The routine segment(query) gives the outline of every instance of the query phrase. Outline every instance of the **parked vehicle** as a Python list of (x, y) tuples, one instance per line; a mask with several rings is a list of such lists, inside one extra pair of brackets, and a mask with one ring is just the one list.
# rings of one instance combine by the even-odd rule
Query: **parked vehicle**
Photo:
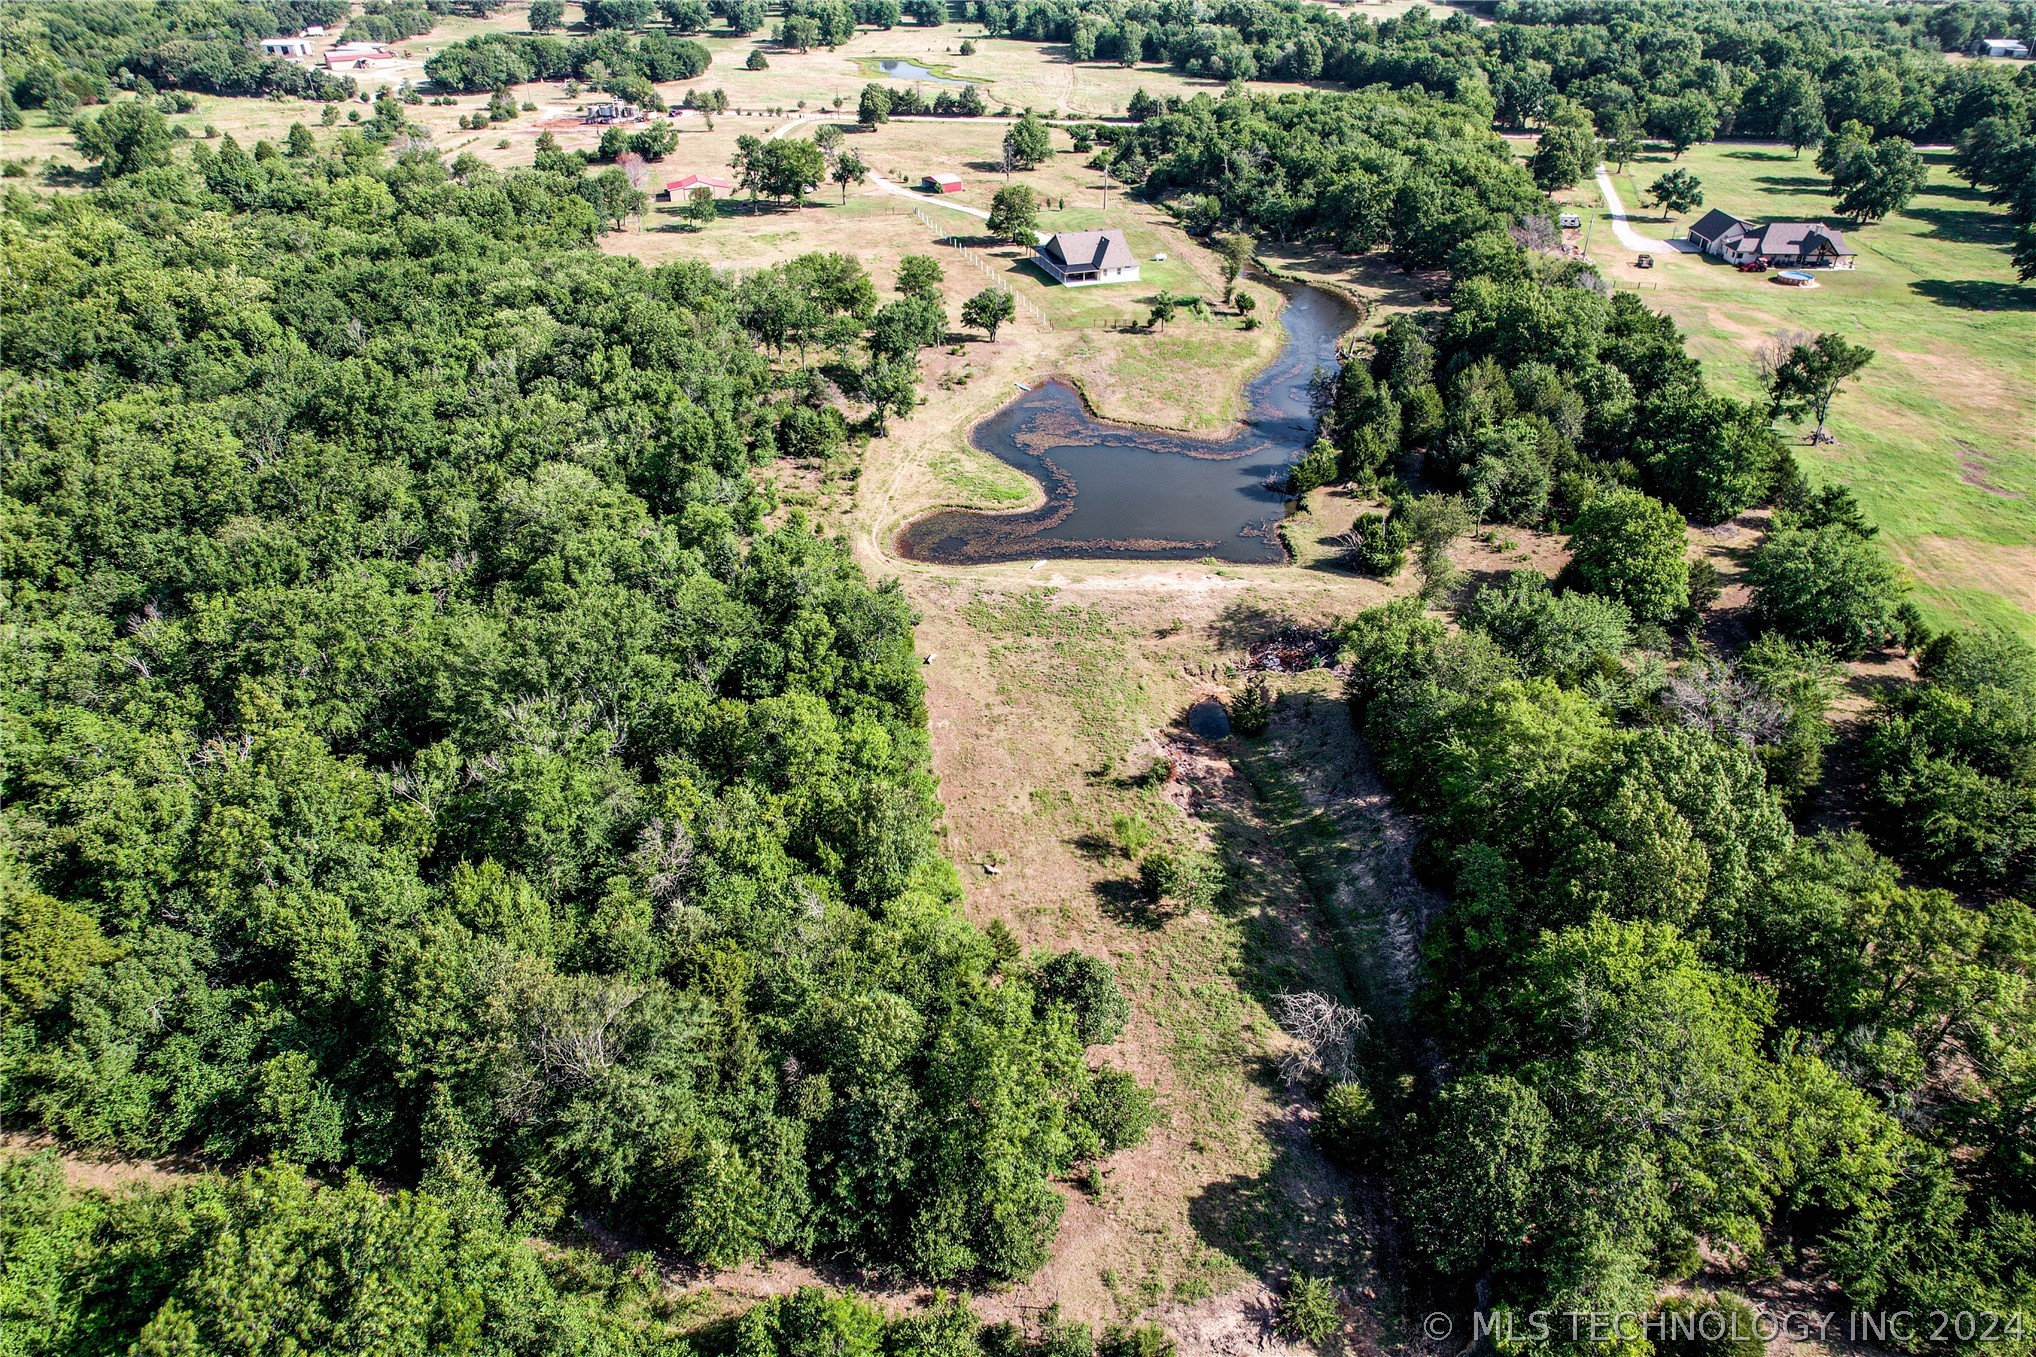
[(1769, 266), (1764, 260), (1754, 259), (1740, 262), (1736, 267), (1741, 272), (1758, 274), (1767, 272)]
[(1640, 254), (1636, 260), (1636, 267), (1644, 269), (1651, 269), (1654, 265), (1654, 257), (1650, 254)]

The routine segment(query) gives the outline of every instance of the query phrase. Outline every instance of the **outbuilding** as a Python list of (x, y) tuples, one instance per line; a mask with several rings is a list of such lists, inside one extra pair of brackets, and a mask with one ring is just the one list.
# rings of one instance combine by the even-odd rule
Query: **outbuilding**
[(1983, 37), (1975, 40), (1970, 49), (1970, 54), (1976, 57), (2027, 59), (2030, 55), (2030, 47), (2020, 39), (1997, 37)]
[(951, 173), (929, 173), (922, 177), (921, 190), (930, 193), (943, 194), (959, 192), (964, 184), (959, 176)]
[(324, 61), (329, 71), (340, 72), (386, 69), (400, 63), (401, 59), (397, 54), (373, 43), (363, 42), (351, 42), (337, 45), (325, 51)]
[(696, 189), (707, 188), (716, 199), (728, 198), (732, 191), (731, 181), (721, 177), (707, 176), (695, 173), (668, 181), (661, 196), (668, 201), (677, 202), (690, 199)]
[(311, 54), (311, 44), (306, 37), (274, 37), (260, 40), (264, 57), (286, 59), (308, 58)]
[(1079, 286), (1139, 281), (1140, 267), (1121, 230), (1107, 227), (1097, 231), (1055, 233), (1045, 238), (1035, 249), (1034, 262), (1054, 280), (1066, 286)]

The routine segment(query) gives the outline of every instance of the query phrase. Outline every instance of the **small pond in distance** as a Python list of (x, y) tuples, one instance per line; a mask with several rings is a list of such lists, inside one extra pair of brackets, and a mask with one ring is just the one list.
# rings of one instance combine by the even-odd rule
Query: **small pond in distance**
[(1276, 359), (1246, 387), (1248, 413), (1241, 428), (1226, 438), (1209, 439), (1113, 424), (1090, 415), (1072, 388), (1052, 380), (1024, 394), (976, 426), (972, 444), (1040, 481), (1048, 500), (1038, 509), (1008, 514), (940, 510), (906, 526), (898, 536), (898, 551), (909, 558), (953, 565), (1062, 556), (1174, 559), (1214, 558), (1237, 563), (1281, 563), (1287, 558), (1275, 530), (1285, 511), (1284, 471), (1306, 447), (1314, 428), (1306, 384), (1316, 367), (1335, 371), (1337, 340), (1357, 319), (1352, 306), (1329, 292), (1299, 286), (1279, 315), (1288, 336)]
[(874, 63), (885, 76), (901, 79), (919, 80), (960, 86), (971, 82), (937, 75), (927, 67), (905, 59), (892, 59), (878, 58)]

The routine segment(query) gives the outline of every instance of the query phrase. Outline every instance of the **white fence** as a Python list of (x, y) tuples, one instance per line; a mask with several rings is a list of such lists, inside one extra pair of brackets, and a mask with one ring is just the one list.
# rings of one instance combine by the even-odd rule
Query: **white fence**
[(1019, 313), (1036, 322), (1051, 333), (1054, 327), (1041, 308), (1015, 291), (1004, 276), (1003, 271), (991, 262), (990, 257), (961, 243), (961, 238), (936, 222), (925, 209), (915, 205), (912, 210), (917, 217), (940, 237), (941, 242), (953, 248), (961, 258), (984, 275), (991, 286), (1011, 296)]

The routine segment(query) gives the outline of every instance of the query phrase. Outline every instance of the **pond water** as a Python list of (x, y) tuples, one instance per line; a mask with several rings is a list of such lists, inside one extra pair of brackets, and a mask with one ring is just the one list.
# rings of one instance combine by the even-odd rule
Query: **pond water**
[(1286, 508), (1285, 473), (1314, 432), (1306, 384), (1316, 367), (1335, 370), (1337, 339), (1356, 319), (1353, 307), (1331, 293), (1300, 286), (1279, 314), (1288, 338), (1274, 361), (1247, 386), (1248, 413), (1242, 427), (1224, 438), (1209, 439), (1114, 424), (1091, 416), (1072, 387), (1054, 380), (1033, 388), (978, 425), (970, 436), (974, 446), (1035, 477), (1046, 493), (1046, 503), (1037, 509), (1006, 514), (956, 510), (937, 511), (904, 527), (896, 546), (908, 558), (950, 564), (1058, 557), (1193, 559), (1208, 557), (1236, 563), (1279, 563), (1287, 559), (1276, 530)]
[(1201, 739), (1212, 741), (1227, 738), (1231, 732), (1231, 724), (1227, 711), (1221, 702), (1211, 698), (1195, 703), (1187, 713), (1187, 722), (1192, 732)]
[(875, 64), (882, 74), (893, 78), (917, 80), (960, 86), (970, 82), (937, 75), (927, 67), (906, 59), (877, 59)]

